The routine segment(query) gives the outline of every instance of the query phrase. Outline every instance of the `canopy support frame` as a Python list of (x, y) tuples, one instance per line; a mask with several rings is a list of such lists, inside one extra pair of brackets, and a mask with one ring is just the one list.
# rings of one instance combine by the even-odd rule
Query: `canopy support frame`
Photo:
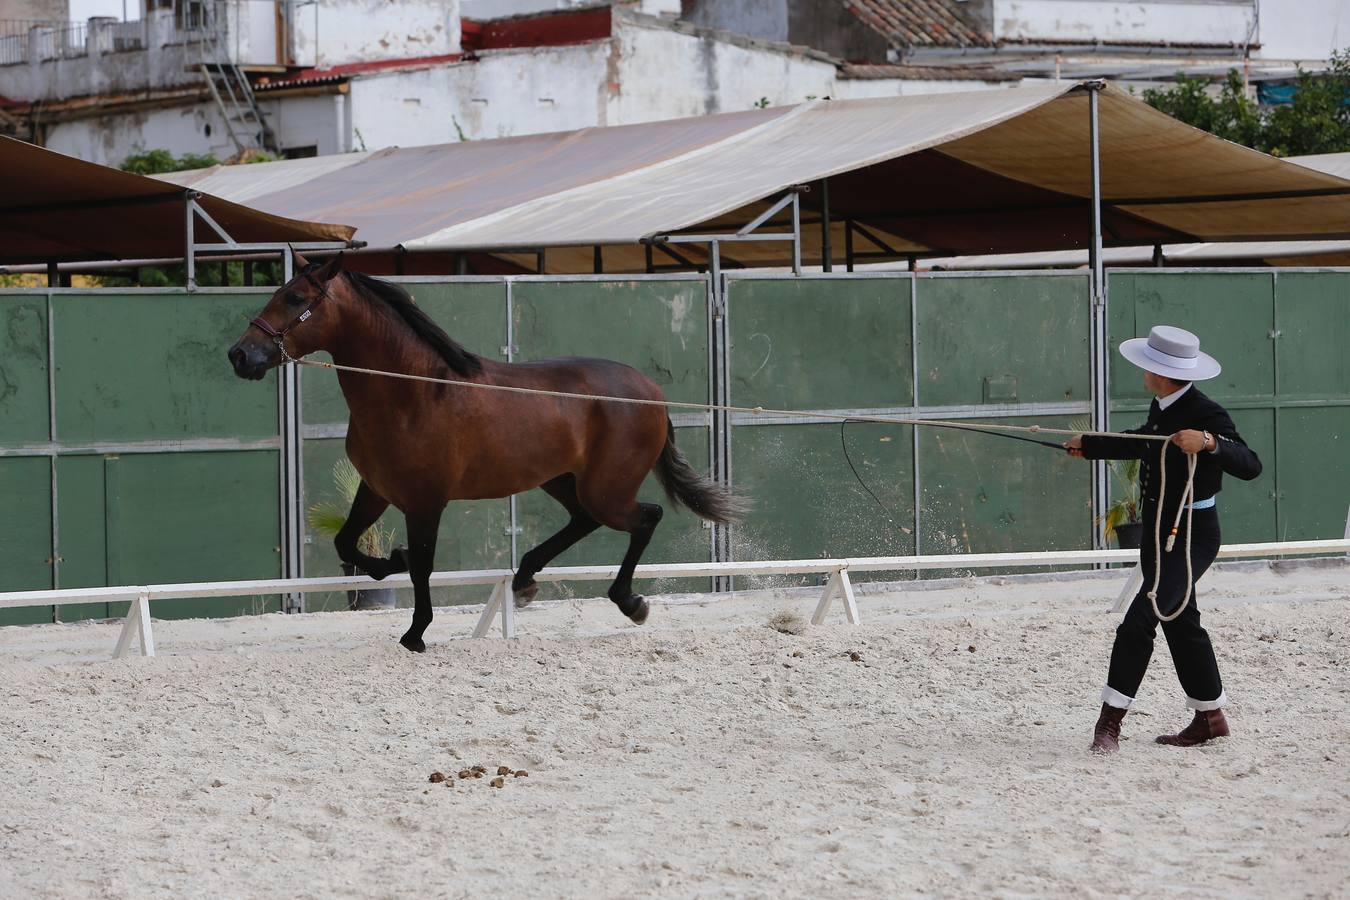
[[(801, 229), (800, 194), (810, 188), (804, 185), (793, 185), (764, 212), (733, 233), (665, 234), (659, 234), (642, 240), (643, 244), (653, 244), (674, 255), (665, 245), (672, 244), (705, 243), (709, 245), (711, 256), (720, 252), (719, 244), (770, 241), (790, 241), (792, 245), (792, 267), (794, 275), (801, 275)], [(792, 218), (791, 231), (762, 233), (756, 230), (777, 213), (790, 206)]]
[[(1090, 351), (1092, 362), (1092, 427), (1099, 431), (1107, 431), (1109, 416), (1109, 352), (1107, 328), (1106, 286), (1102, 251), (1103, 243), (1099, 97), (1106, 84), (1104, 80), (1093, 80), (1081, 85), (1088, 95), (1091, 183), (1091, 242), (1089, 248), (1090, 276)], [(1092, 532), (1094, 549), (1105, 549), (1108, 544), (1105, 532), (1104, 512), (1109, 506), (1109, 474), (1105, 460), (1092, 461)]]

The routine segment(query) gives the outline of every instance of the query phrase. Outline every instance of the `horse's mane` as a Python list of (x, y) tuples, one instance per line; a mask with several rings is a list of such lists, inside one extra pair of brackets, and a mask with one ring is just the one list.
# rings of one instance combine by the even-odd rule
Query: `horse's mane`
[(482, 372), (482, 360), (449, 337), (414, 301), (411, 295), (399, 285), (377, 279), (363, 273), (347, 270), (346, 274), (359, 287), (380, 300), (398, 314), (417, 336), (430, 345), (456, 374), (467, 377)]

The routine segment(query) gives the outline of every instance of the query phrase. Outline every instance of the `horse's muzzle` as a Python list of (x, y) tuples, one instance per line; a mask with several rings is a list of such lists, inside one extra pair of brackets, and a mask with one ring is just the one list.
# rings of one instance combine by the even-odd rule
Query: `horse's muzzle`
[(237, 344), (229, 350), (228, 357), (235, 372), (238, 377), (250, 380), (262, 380), (271, 366), (266, 353), (258, 347), (243, 347), (242, 342)]

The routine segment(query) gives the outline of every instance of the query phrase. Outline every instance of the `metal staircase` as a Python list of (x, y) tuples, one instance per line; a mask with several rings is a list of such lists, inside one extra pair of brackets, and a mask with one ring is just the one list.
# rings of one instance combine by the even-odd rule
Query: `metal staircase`
[(247, 76), (225, 51), (220, 40), (221, 31), (210, 21), (203, 21), (198, 32), (199, 67), (227, 126), (230, 137), (240, 154), (253, 149), (278, 154), (279, 150), (275, 137), (265, 120)]

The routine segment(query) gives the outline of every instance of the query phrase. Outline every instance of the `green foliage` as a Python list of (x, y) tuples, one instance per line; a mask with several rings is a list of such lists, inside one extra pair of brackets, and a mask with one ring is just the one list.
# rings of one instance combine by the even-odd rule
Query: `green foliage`
[(209, 167), (220, 164), (218, 159), (208, 154), (185, 154), (180, 157), (174, 157), (169, 151), (161, 149), (153, 149), (131, 155), (122, 161), (120, 168), (124, 171), (142, 175), (150, 175)]
[[(1105, 538), (1110, 539), (1118, 526), (1140, 522), (1141, 494), (1139, 483), (1140, 459), (1128, 460), (1106, 460), (1107, 467), (1116, 485), (1112, 494), (1116, 499), (1098, 519), (1104, 525)], [(1085, 417), (1079, 417), (1070, 421), (1068, 426), (1070, 430), (1085, 432), (1092, 430), (1091, 421)]]
[[(362, 478), (350, 461), (344, 457), (336, 462), (333, 468), (334, 485), (341, 501), (326, 500), (314, 505), (307, 511), (307, 523), (316, 533), (333, 538), (345, 523)], [(392, 551), (395, 539), (395, 531), (376, 523), (358, 539), (358, 547), (363, 554), (378, 558), (388, 558)]]
[(1108, 461), (1108, 467), (1117, 485), (1117, 490), (1112, 493), (1116, 498), (1103, 517), (1106, 536), (1109, 540), (1119, 525), (1136, 523), (1140, 521), (1141, 494), (1139, 484), (1140, 459)]
[(1236, 143), (1278, 156), (1300, 155), (1350, 151), (1350, 50), (1333, 52), (1328, 72), (1315, 75), (1300, 69), (1297, 78), (1297, 89), (1292, 103), (1264, 111), (1246, 95), (1240, 74), (1231, 69), (1216, 96), (1211, 93), (1207, 79), (1189, 77), (1179, 73), (1173, 87), (1144, 90), (1143, 99), (1152, 106), (1179, 120)]

